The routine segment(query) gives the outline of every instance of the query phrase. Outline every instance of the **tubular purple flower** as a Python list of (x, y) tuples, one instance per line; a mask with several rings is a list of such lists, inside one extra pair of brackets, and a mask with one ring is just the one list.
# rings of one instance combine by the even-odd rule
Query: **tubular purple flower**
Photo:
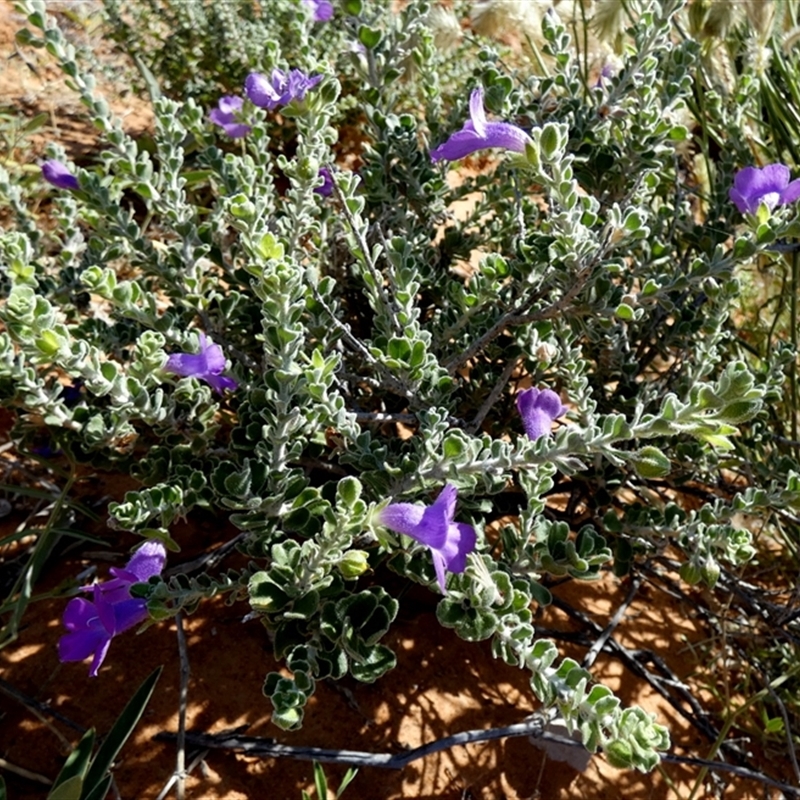
[(483, 90), (480, 86), (472, 92), (470, 99), (470, 120), (466, 122), (461, 130), (451, 135), (448, 140), (431, 151), (431, 159), (435, 162), (441, 160), (455, 161), (482, 149), (495, 147), (524, 153), (528, 144), (532, 144), (532, 140), (524, 130), (513, 124), (505, 122), (491, 122), (487, 121), (483, 104)]
[(446, 593), (445, 572), (461, 573), (465, 569), (467, 555), (475, 549), (477, 538), (474, 528), (470, 525), (453, 521), (457, 498), (457, 487), (447, 484), (432, 505), (428, 507), (405, 503), (396, 503), (386, 506), (378, 515), (379, 522), (389, 529), (409, 536), (428, 547), (431, 551), (438, 584), (443, 594)]
[(559, 397), (554, 391), (548, 389), (542, 390), (530, 388), (520, 392), (517, 396), (517, 406), (521, 416), (526, 433), (531, 440), (536, 440), (543, 436), (550, 434), (552, 422), (565, 413), (568, 409), (563, 406)]
[(213, 109), (209, 114), (209, 118), (213, 124), (220, 126), (224, 130), (225, 134), (231, 138), (240, 138), (245, 136), (251, 132), (251, 127), (243, 123), (238, 120), (238, 115), (241, 111), (243, 103), (241, 98), (233, 96), (224, 96), (219, 99), (217, 108)]
[(762, 168), (746, 167), (735, 174), (733, 185), (729, 191), (729, 197), (742, 214), (747, 213), (755, 214), (763, 202), (771, 212), (775, 207), (796, 201), (800, 196), (800, 178), (789, 183), (790, 173), (789, 168), (782, 164), (771, 164)]
[(226, 390), (236, 391), (238, 384), (234, 379), (220, 375), (225, 368), (226, 360), (223, 352), (220, 346), (212, 342), (202, 331), (199, 335), (200, 350), (199, 354), (183, 353), (177, 353), (170, 355), (164, 369), (184, 377), (194, 377), (205, 381), (211, 385), (214, 390), (221, 394)]
[(78, 190), (80, 187), (77, 179), (62, 162), (52, 159), (44, 162), (41, 166), (42, 175), (45, 180), (57, 188), (68, 190)]
[(108, 651), (112, 638), (142, 622), (149, 616), (145, 599), (131, 597), (130, 588), (134, 583), (145, 583), (152, 577), (160, 574), (166, 561), (166, 550), (161, 542), (149, 541), (140, 547), (133, 555), (124, 569), (113, 568), (109, 571), (114, 576), (112, 580), (82, 588), (93, 593), (93, 599), (72, 598), (64, 610), (63, 623), (68, 632), (60, 638), (58, 645), (60, 662), (81, 661), (93, 655), (89, 676), (95, 677)]
[(328, 0), (303, 0), (303, 4), (311, 11), (315, 22), (327, 22), (333, 17), (334, 11), (332, 3)]
[(323, 178), (323, 183), (314, 189), (314, 192), (322, 196), (327, 197), (331, 196), (333, 192), (333, 176), (331, 170), (327, 167), (324, 166), (320, 168), (317, 176)]
[(245, 82), (245, 92), (247, 96), (254, 105), (271, 110), (279, 106), (283, 106), (295, 100), (303, 100), (307, 91), (319, 83), (322, 79), (322, 75), (310, 76), (298, 69), (292, 69), (288, 72), (278, 69), (274, 69), (270, 78), (257, 72), (250, 73)]

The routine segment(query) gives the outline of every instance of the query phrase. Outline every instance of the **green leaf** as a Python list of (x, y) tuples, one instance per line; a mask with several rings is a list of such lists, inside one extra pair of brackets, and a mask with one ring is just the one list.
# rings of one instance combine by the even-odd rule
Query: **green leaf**
[(112, 782), (112, 775), (109, 773), (105, 778), (100, 781), (90, 793), (86, 796), (85, 800), (105, 800)]
[(315, 785), (319, 800), (327, 800), (328, 795), (327, 782), (323, 767), (320, 763), (315, 761), (313, 764)]
[(359, 772), (358, 768), (351, 767), (345, 774), (335, 796), (337, 800), (341, 797), (343, 793)]
[(83, 786), (84, 779), (82, 775), (73, 775), (51, 791), (47, 796), (48, 800), (73, 800), (77, 797), (80, 797)]
[(382, 38), (382, 33), (380, 30), (363, 25), (360, 25), (358, 32), (358, 37), (360, 42), (368, 49), (374, 49), (380, 42)]
[(540, 144), (542, 154), (546, 160), (552, 160), (555, 156), (560, 146), (560, 137), (558, 127), (552, 123), (548, 123), (543, 126), (541, 133)]
[(201, 169), (199, 170), (189, 170), (182, 173), (181, 176), (186, 182), (186, 186), (190, 186), (205, 182), (214, 174), (212, 170), (206, 169)]
[[(96, 790), (102, 785), (113, 761), (133, 731), (146, 707), (162, 671), (163, 667), (159, 667), (150, 674), (136, 691), (121, 713), (99, 750), (90, 767), (84, 785), (84, 791), (81, 795), (81, 800), (93, 800), (93, 796)], [(104, 797), (105, 793), (100, 796), (100, 800)]]
[(87, 772), (95, 740), (95, 732), (93, 728), (87, 731), (70, 754), (58, 775), (48, 796), (48, 800), (71, 800), (80, 795), (84, 779)]
[(351, 674), (355, 679), (365, 683), (371, 683), (396, 666), (396, 656), (392, 650), (382, 645), (377, 645), (369, 651), (365, 659), (361, 662), (351, 662)]
[(266, 260), (275, 259), (279, 260), (283, 258), (284, 252), (283, 245), (277, 241), (271, 233), (266, 233), (261, 239), (257, 246), (258, 253)]
[(21, 132), (25, 134), (31, 134), (38, 130), (49, 121), (50, 117), (49, 113), (43, 112), (36, 115), (22, 127)]
[(776, 717), (767, 720), (764, 727), (767, 732), (772, 733), (780, 733), (783, 731), (784, 725), (782, 718)]
[(626, 303), (620, 303), (615, 310), (615, 315), (620, 319), (626, 321), (632, 321), (635, 317), (634, 309)]
[(353, 508), (359, 500), (362, 492), (362, 486), (359, 480), (352, 476), (346, 476), (340, 480), (337, 486), (337, 506), (341, 505), (348, 508)]

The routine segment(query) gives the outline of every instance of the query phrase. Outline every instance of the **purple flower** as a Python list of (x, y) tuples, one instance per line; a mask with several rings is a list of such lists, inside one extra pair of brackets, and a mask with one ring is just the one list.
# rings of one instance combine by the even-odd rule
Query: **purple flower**
[(531, 440), (536, 440), (543, 436), (550, 434), (552, 422), (566, 412), (567, 408), (563, 406), (557, 393), (549, 389), (541, 390), (530, 388), (520, 392), (517, 396), (517, 406), (521, 416), (526, 433)]
[(46, 459), (55, 457), (61, 454), (63, 452), (58, 448), (54, 449), (48, 444), (44, 444), (39, 446), (33, 447), (30, 450), (31, 453)]
[(606, 61), (601, 69), (596, 82), (593, 88), (603, 88), (607, 82), (608, 82), (617, 74), (618, 70), (617, 64), (611, 61)]
[(729, 191), (730, 200), (735, 204), (740, 212), (755, 214), (762, 202), (771, 211), (777, 206), (793, 202), (800, 197), (800, 178), (789, 183), (790, 173), (789, 168), (782, 164), (771, 164), (762, 168), (746, 167), (735, 174), (733, 185)]
[(209, 118), (211, 122), (223, 128), (225, 134), (231, 138), (240, 138), (245, 136), (250, 133), (252, 127), (237, 120), (238, 115), (241, 111), (243, 102), (241, 98), (233, 96), (222, 96), (218, 102), (218, 107), (212, 110), (209, 114)]
[(167, 370), (183, 377), (194, 377), (205, 381), (211, 385), (214, 390), (221, 394), (227, 389), (233, 391), (238, 388), (238, 384), (235, 380), (221, 375), (226, 363), (226, 359), (220, 346), (212, 342), (202, 331), (199, 335), (200, 353), (196, 354), (186, 353), (177, 353), (170, 355), (164, 368)]
[(83, 588), (82, 591), (93, 591), (93, 601), (77, 597), (70, 600), (66, 607), (63, 618), (64, 625), (68, 632), (61, 637), (58, 644), (59, 658), (61, 662), (81, 661), (93, 655), (89, 676), (95, 677), (106, 655), (112, 638), (142, 622), (148, 617), (146, 599), (132, 597), (129, 590), (133, 584), (147, 582), (149, 578), (160, 574), (166, 561), (166, 550), (160, 542), (148, 541), (135, 552), (124, 569), (112, 568), (113, 580)]
[(45, 180), (54, 186), (60, 189), (71, 190), (78, 190), (80, 187), (77, 179), (62, 162), (52, 159), (44, 162), (41, 167), (42, 175)]
[(444, 159), (450, 161), (458, 160), (484, 148), (498, 147), (524, 153), (528, 144), (533, 142), (526, 132), (514, 124), (503, 122), (487, 122), (483, 103), (483, 87), (473, 90), (470, 99), (470, 120), (466, 122), (461, 130), (451, 135), (448, 140), (431, 151), (431, 158), (434, 162)]
[(445, 594), (445, 570), (455, 573), (462, 573), (466, 567), (466, 556), (475, 549), (477, 538), (474, 528), (467, 524), (453, 522), (457, 497), (457, 490), (455, 486), (447, 484), (432, 505), (428, 507), (405, 503), (390, 504), (379, 513), (378, 519), (381, 524), (395, 531), (409, 536), (430, 548), (439, 586)]
[(334, 188), (332, 171), (327, 167), (323, 166), (319, 171), (318, 176), (323, 179), (323, 183), (314, 189), (314, 192), (322, 196), (327, 197), (331, 196)]
[(67, 407), (71, 408), (78, 404), (82, 399), (82, 389), (84, 385), (84, 381), (78, 377), (71, 383), (62, 385), (61, 390), (60, 397), (64, 402)]
[(270, 79), (258, 72), (250, 73), (245, 82), (245, 92), (250, 100), (257, 106), (271, 110), (279, 106), (285, 105), (294, 100), (303, 100), (306, 92), (322, 80), (322, 75), (310, 76), (298, 69), (292, 69), (288, 72), (278, 69), (274, 69)]
[(334, 11), (332, 3), (328, 0), (303, 0), (303, 3), (312, 13), (314, 21), (319, 22), (328, 22), (333, 16)]

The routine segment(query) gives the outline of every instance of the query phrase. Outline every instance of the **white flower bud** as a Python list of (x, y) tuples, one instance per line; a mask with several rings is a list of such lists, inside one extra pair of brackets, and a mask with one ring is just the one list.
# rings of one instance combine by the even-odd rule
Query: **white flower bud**
[(558, 353), (558, 348), (550, 342), (540, 342), (534, 352), (537, 359), (546, 364), (552, 362)]

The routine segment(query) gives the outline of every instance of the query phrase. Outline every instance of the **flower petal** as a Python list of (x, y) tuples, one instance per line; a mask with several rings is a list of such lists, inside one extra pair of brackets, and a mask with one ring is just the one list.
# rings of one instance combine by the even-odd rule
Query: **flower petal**
[(524, 153), (528, 144), (532, 141), (526, 132), (517, 126), (506, 122), (486, 122), (481, 105), (481, 114), (468, 120), (461, 130), (454, 133), (442, 144), (432, 150), (430, 154), (432, 161), (446, 160), (453, 161), (461, 159), (481, 149), (496, 147)]
[(462, 572), (465, 568), (467, 555), (475, 549), (477, 537), (474, 527), (461, 523), (452, 523), (457, 501), (457, 488), (451, 484), (446, 484), (433, 504), (427, 508), (419, 505), (402, 503), (391, 504), (382, 510), (378, 516), (379, 522), (391, 529), (410, 536), (419, 542), (428, 546), (431, 551), (438, 583), (443, 593), (445, 592), (445, 571)]
[(454, 516), (457, 497), (457, 488), (448, 483), (440, 493), (436, 500), (432, 505), (425, 509), (417, 533), (414, 538), (435, 550), (439, 550), (445, 547), (448, 537), (448, 532)]
[(788, 186), (790, 174), (788, 167), (782, 164), (771, 164), (762, 168), (746, 167), (735, 174), (733, 186), (729, 191), (729, 197), (734, 202), (741, 213), (755, 213), (762, 201), (771, 209), (780, 202), (780, 194)]
[(52, 159), (44, 162), (41, 166), (42, 175), (45, 180), (57, 188), (69, 190), (77, 190), (80, 188), (78, 180), (69, 170), (64, 164), (56, 160)]
[(99, 669), (104, 660), (111, 642), (111, 636), (109, 638), (101, 642), (95, 653), (90, 669), (89, 674), (90, 677), (96, 677)]
[(232, 123), (228, 124), (225, 124), (221, 126), (228, 137), (233, 139), (240, 138), (248, 135), (252, 130), (251, 126), (243, 123)]
[[(98, 616), (109, 636), (115, 635), (116, 631), (116, 620), (114, 610), (114, 606), (116, 602), (125, 602), (115, 598), (113, 602), (109, 602), (110, 598), (105, 595), (99, 584), (95, 584), (93, 588), (94, 590), (94, 603), (97, 609)], [(126, 600), (130, 598), (128, 587), (125, 587)]]
[(463, 129), (454, 133), (443, 143), (431, 151), (430, 156), (433, 163), (440, 160), (457, 161), (485, 147), (484, 140), (474, 129), (472, 123), (468, 121)]
[(521, 416), (526, 433), (531, 440), (535, 440), (550, 433), (553, 420), (565, 413), (566, 409), (562, 404), (558, 395), (550, 389), (540, 390), (532, 387), (521, 392), (517, 396), (517, 406)]
[(232, 123), (234, 119), (232, 114), (225, 112), (218, 108), (214, 108), (209, 113), (209, 118), (211, 122), (219, 126), (224, 127)]
[(441, 553), (433, 549), (431, 550), (433, 563), (436, 574), (438, 584), (443, 594), (446, 594), (445, 560)]
[(517, 126), (506, 122), (490, 122), (486, 123), (485, 142), (484, 147), (491, 148), (491, 147), (502, 148), (520, 153), (524, 153), (528, 144), (532, 141), (526, 132)]
[(66, 629), (71, 632), (84, 630), (90, 626), (93, 620), (99, 620), (97, 610), (94, 603), (84, 598), (75, 597), (71, 599), (65, 608), (63, 616), (63, 623)]
[(800, 197), (800, 179), (796, 179), (787, 185), (785, 189), (781, 192), (779, 201), (782, 205), (794, 202)]
[(166, 549), (161, 541), (149, 540), (137, 549), (126, 565), (126, 571), (134, 575), (138, 582), (147, 582), (149, 578), (159, 575), (162, 571), (166, 562)]
[(203, 377), (206, 371), (206, 364), (205, 357), (201, 354), (179, 353), (172, 353), (163, 368), (182, 377)]
[(199, 338), (201, 353), (205, 357), (206, 372), (214, 374), (218, 374), (225, 368), (226, 360), (221, 347), (210, 340), (205, 334), (201, 332)]
[(395, 503), (389, 505), (379, 513), (378, 519), (381, 524), (394, 531), (404, 534), (421, 541), (418, 537), (418, 530), (426, 509), (422, 506), (408, 503)]
[(129, 598), (128, 600), (118, 603), (113, 606), (114, 619), (114, 635), (117, 635), (133, 627), (146, 620), (148, 617), (147, 602), (142, 598)]
[(205, 379), (217, 393), (222, 394), (226, 391), (236, 391), (238, 384), (234, 379), (225, 376), (213, 375), (209, 375), (205, 377)]
[(83, 598), (73, 598), (66, 606), (63, 617), (63, 623), (68, 632), (59, 639), (58, 646), (59, 658), (61, 662), (81, 661), (100, 650), (105, 642), (110, 641), (111, 635), (102, 624), (95, 604)]
[[(278, 104), (279, 96), (266, 76), (257, 72), (253, 72), (248, 75), (245, 81), (245, 93), (250, 101), (255, 105), (263, 108), (272, 109)], [(272, 73), (274, 78), (275, 72)]]
[(540, 392), (536, 405), (543, 411), (549, 415), (553, 421), (562, 415), (567, 411), (566, 407), (562, 404), (559, 395), (555, 392), (549, 389), (545, 389)]
[(462, 573), (465, 569), (467, 556), (475, 549), (477, 542), (477, 535), (474, 528), (470, 525), (465, 523), (453, 523), (449, 526), (446, 547), (441, 551), (447, 570), (454, 573)]
[(242, 110), (243, 102), (242, 98), (237, 96), (222, 96), (218, 102), (218, 108), (220, 112), (230, 117)]
[(60, 638), (58, 644), (58, 656), (61, 663), (68, 662), (82, 661), (98, 651), (105, 642), (109, 642), (111, 637), (103, 628), (87, 628), (86, 630), (67, 633)]
[(175, 353), (169, 356), (164, 369), (184, 377), (193, 377), (209, 381), (209, 376), (217, 375), (225, 368), (226, 360), (223, 352), (220, 346), (212, 342), (202, 331), (199, 335), (200, 353), (196, 354), (186, 353)]
[(741, 214), (749, 213), (753, 213), (750, 208), (750, 204), (747, 198), (739, 190), (732, 186), (729, 190), (729, 197)]
[(483, 87), (478, 87), (472, 91), (469, 104), (470, 110), (470, 119), (476, 133), (481, 137), (485, 136), (487, 122), (485, 114), (483, 95)]

